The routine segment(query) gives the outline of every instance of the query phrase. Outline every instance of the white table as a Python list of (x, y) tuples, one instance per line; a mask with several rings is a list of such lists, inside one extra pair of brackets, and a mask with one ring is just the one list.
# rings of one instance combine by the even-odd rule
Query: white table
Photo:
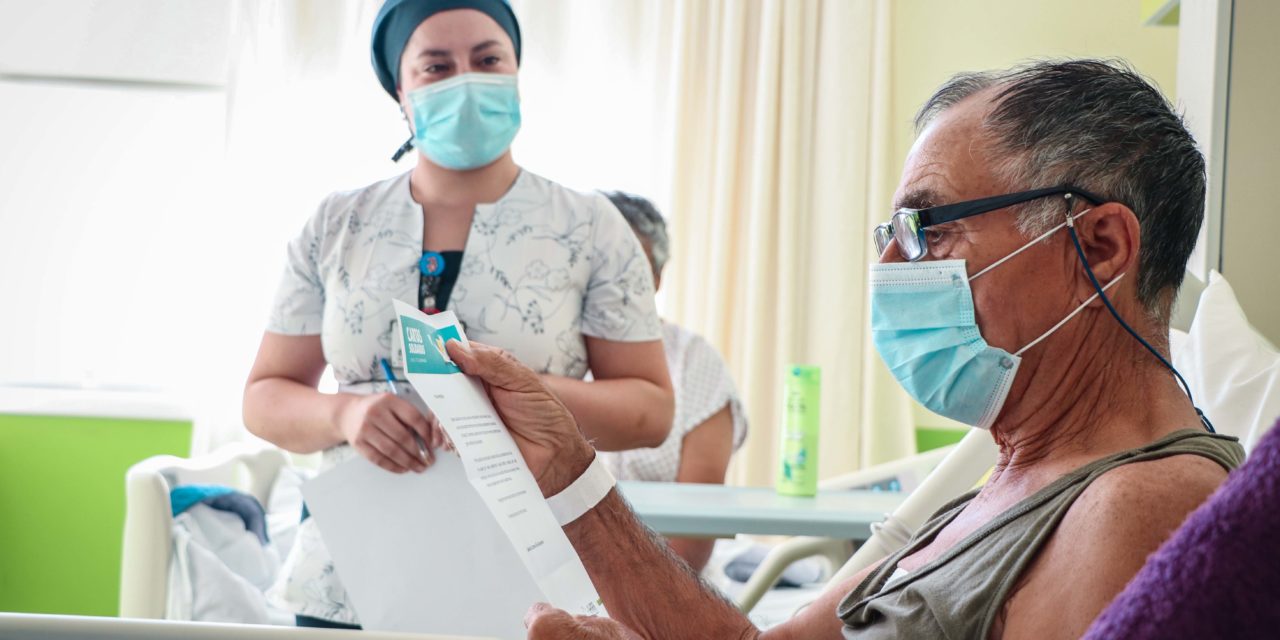
[(619, 489), (645, 524), (663, 535), (728, 538), (738, 534), (783, 535), (792, 537), (771, 550), (739, 595), (738, 604), (743, 611), (749, 611), (772, 586), (787, 566), (799, 559), (816, 555), (826, 556), (837, 567), (846, 562), (853, 547), (848, 541), (863, 542), (871, 537), (871, 524), (881, 522), (905, 500), (906, 493), (846, 490), (821, 491), (814, 497), (779, 496), (773, 489), (673, 483), (619, 482)]
[(663, 535), (711, 537), (731, 537), (738, 534), (806, 536), (852, 540), (864, 540), (870, 537), (870, 525), (882, 520), (902, 503), (906, 494), (895, 492), (851, 491), (820, 491), (816, 497), (792, 497), (778, 495), (773, 489), (675, 483), (653, 483), (624, 481), (619, 483), (620, 491), (646, 525)]

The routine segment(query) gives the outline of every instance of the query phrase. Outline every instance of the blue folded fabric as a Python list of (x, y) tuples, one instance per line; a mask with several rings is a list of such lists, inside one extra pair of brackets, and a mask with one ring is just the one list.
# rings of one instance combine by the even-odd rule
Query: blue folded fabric
[[(727, 577), (738, 582), (746, 583), (758, 568), (770, 550), (766, 545), (754, 544), (725, 564), (724, 571)], [(814, 557), (794, 562), (784, 570), (776, 586), (781, 587), (797, 587), (818, 582), (823, 579), (824, 570), (822, 562)]]
[(173, 488), (170, 493), (172, 512), (174, 517), (186, 511), (193, 506), (206, 500), (235, 492), (231, 487), (220, 485), (207, 485), (193, 484), (191, 485), (183, 485)]
[(170, 496), (172, 511), (175, 517), (197, 504), (205, 504), (214, 509), (229, 512), (239, 516), (244, 523), (246, 530), (254, 534), (263, 546), (269, 542), (266, 525), (265, 510), (256, 498), (223, 485), (182, 485), (171, 490)]

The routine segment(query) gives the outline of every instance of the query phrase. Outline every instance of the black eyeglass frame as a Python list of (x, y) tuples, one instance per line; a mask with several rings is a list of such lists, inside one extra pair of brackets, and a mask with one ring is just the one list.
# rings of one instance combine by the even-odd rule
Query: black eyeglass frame
[(1037, 199), (1058, 195), (1077, 195), (1095, 206), (1107, 201), (1100, 197), (1077, 187), (1064, 185), (1056, 187), (1044, 188), (919, 209), (903, 208), (896, 211), (889, 221), (876, 226), (873, 230), (873, 238), (879, 255), (883, 255), (890, 241), (900, 237), (899, 250), (908, 261), (916, 262), (928, 254), (928, 246), (925, 231), (928, 227), (943, 224)]

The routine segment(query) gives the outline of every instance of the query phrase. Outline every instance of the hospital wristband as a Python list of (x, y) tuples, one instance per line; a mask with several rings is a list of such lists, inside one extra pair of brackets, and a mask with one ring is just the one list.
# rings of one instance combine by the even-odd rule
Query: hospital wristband
[(602, 501), (617, 483), (602, 461), (598, 453), (586, 470), (565, 489), (553, 496), (547, 498), (546, 501), (561, 527), (565, 526), (579, 518)]

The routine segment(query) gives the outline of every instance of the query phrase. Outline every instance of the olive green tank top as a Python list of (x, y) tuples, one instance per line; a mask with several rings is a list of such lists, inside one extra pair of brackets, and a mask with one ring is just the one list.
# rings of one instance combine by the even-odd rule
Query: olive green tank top
[(899, 560), (928, 544), (978, 494), (975, 490), (942, 507), (900, 551), (890, 556), (843, 600), (836, 612), (845, 623), (845, 638), (867, 639), (944, 638), (985, 639), (1010, 592), (1039, 549), (1046, 543), (1074, 501), (1099, 476), (1122, 465), (1184, 454), (1200, 455), (1230, 471), (1240, 465), (1245, 455), (1236, 438), (1182, 429), (1146, 446), (1108, 456), (1070, 472), (993, 519), (919, 569), (889, 583)]

